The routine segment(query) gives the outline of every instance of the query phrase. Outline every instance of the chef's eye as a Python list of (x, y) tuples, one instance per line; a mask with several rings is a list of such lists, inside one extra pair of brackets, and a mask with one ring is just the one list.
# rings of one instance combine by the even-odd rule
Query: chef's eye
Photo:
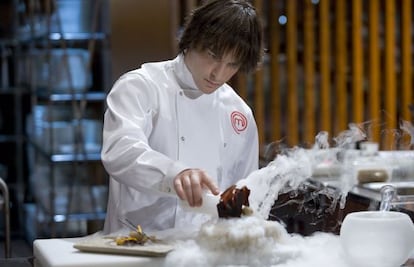
[(234, 69), (236, 69), (240, 68), (240, 66), (241, 64), (237, 62), (233, 62), (235, 63), (229, 63), (229, 66)]
[(217, 56), (217, 54), (210, 50), (207, 50), (207, 53), (212, 59), (216, 60), (220, 60), (219, 56)]

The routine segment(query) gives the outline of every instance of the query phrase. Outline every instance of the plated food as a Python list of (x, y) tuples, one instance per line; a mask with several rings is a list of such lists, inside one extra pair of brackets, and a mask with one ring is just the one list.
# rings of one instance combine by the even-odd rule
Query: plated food
[(116, 237), (114, 238), (117, 245), (142, 245), (148, 242), (149, 241), (156, 242), (157, 240), (155, 236), (149, 236), (143, 232), (141, 226), (137, 224), (136, 230), (130, 232), (128, 236), (122, 236)]
[(75, 243), (73, 247), (81, 251), (86, 252), (100, 253), (111, 254), (128, 255), (137, 256), (160, 257), (164, 256), (174, 249), (173, 245), (165, 242), (147, 242), (143, 244), (123, 245), (118, 245), (112, 238), (102, 237), (93, 237), (85, 239), (79, 242)]
[(74, 248), (87, 252), (105, 253), (116, 254), (124, 254), (129, 255), (144, 256), (157, 257), (164, 256), (173, 249), (172, 245), (159, 239), (154, 236), (146, 234), (142, 229), (140, 225), (134, 226), (128, 221), (124, 221), (132, 231), (127, 235), (105, 236), (95, 236), (74, 244)]

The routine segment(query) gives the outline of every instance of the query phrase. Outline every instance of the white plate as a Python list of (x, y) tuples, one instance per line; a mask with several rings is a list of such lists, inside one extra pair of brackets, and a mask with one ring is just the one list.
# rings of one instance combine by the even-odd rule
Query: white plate
[(165, 243), (161, 241), (156, 243), (148, 242), (143, 245), (117, 245), (113, 238), (98, 237), (100, 238), (93, 238), (89, 239), (76, 243), (75, 243), (73, 247), (81, 251), (88, 252), (118, 254), (131, 255), (140, 256), (159, 257), (164, 256), (173, 249), (172, 245)]

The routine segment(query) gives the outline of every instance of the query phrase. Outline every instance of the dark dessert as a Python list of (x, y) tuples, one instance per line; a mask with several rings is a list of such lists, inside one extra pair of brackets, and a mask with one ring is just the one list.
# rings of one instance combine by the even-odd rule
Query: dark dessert
[(227, 189), (222, 193), (220, 197), (220, 201), (217, 205), (218, 214), (220, 218), (241, 217), (242, 214), (245, 214), (246, 207), (249, 207), (249, 203), (248, 199), (250, 191), (245, 185), (240, 189), (236, 188), (236, 184)]

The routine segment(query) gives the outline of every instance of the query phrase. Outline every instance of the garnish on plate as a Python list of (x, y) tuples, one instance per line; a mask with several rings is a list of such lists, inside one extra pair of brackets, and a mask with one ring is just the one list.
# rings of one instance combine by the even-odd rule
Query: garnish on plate
[(143, 245), (149, 241), (153, 242), (160, 241), (154, 236), (150, 236), (145, 233), (142, 229), (142, 228), (139, 224), (136, 226), (127, 219), (123, 220), (119, 220), (127, 227), (132, 230), (129, 234), (128, 236), (122, 236), (114, 237), (115, 243), (118, 245)]

